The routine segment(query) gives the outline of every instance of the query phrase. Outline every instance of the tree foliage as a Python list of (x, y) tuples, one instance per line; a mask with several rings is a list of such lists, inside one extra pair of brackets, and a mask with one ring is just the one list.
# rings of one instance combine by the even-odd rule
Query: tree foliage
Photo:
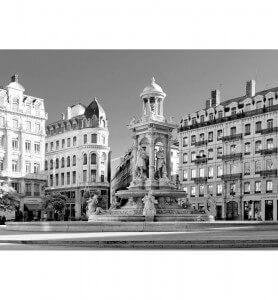
[(62, 194), (57, 192), (50, 195), (46, 195), (44, 200), (43, 205), (44, 210), (51, 209), (55, 210), (53, 211), (56, 212), (61, 213), (64, 211), (66, 204), (67, 199), (66, 196), (62, 195)]
[(1, 182), (0, 185), (0, 210), (6, 211), (7, 210), (15, 210), (15, 209), (19, 204), (20, 203), (19, 198), (15, 190), (10, 186), (9, 186), (7, 182)]

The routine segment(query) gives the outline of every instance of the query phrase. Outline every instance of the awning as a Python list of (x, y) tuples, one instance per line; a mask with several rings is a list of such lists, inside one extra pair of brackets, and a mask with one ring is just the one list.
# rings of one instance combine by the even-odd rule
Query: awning
[(41, 204), (29, 203), (28, 203), (24, 204), (24, 205), (27, 210), (32, 211), (41, 210), (42, 208)]

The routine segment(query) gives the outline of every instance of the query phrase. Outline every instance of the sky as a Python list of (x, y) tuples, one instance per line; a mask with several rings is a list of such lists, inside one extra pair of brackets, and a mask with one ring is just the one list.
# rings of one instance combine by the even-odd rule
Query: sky
[(141, 115), (142, 105), (139, 95), (148, 84), (153, 76), (167, 94), (164, 106), (165, 114), (175, 117), (177, 123), (186, 114), (197, 110), (203, 107), (206, 99), (210, 97), (210, 91), (218, 87), (221, 91), (221, 101), (245, 94), (245, 82), (250, 79), (255, 79), (257, 90), (261, 90), (278, 85), (278, 51), (230, 50), (0, 50), (0, 85), (4, 86), (8, 84), (11, 74), (19, 73), (19, 81), (25, 88), (26, 94), (44, 99), (49, 122), (56, 121), (69, 105), (80, 102), (87, 106), (93, 98), (97, 97), (107, 114), (110, 136), (109, 142), (112, 152), (112, 159), (123, 155), (131, 144), (131, 134), (126, 126), (132, 117)]

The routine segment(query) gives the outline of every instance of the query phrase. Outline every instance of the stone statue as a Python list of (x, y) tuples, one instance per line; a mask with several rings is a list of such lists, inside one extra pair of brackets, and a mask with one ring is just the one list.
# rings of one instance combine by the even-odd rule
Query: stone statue
[(102, 213), (103, 211), (103, 209), (102, 208), (98, 206), (98, 197), (95, 193), (92, 198), (91, 196), (87, 201), (87, 211), (86, 213), (89, 220), (95, 215), (98, 215)]
[(165, 155), (164, 151), (161, 146), (160, 148), (156, 154), (156, 174), (157, 178), (166, 178), (167, 176), (166, 166), (165, 159)]
[(154, 204), (156, 204), (158, 203), (154, 196), (152, 194), (152, 190), (150, 190), (147, 195), (144, 196), (142, 200), (143, 204), (144, 202), (143, 214), (145, 217), (145, 221), (154, 221), (154, 217), (156, 213), (156, 209)]
[(145, 175), (146, 178), (148, 174), (147, 170), (148, 162), (148, 155), (145, 149), (141, 147), (138, 150), (137, 154), (136, 169), (136, 177), (142, 179), (143, 179)]
[(216, 212), (216, 205), (215, 200), (211, 197), (207, 199), (206, 208), (206, 213), (208, 214), (209, 218), (210, 221), (214, 221), (215, 220)]

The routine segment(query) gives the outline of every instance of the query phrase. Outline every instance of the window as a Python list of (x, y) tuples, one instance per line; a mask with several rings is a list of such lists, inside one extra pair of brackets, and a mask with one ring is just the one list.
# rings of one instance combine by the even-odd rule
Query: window
[(83, 140), (84, 144), (87, 144), (87, 135), (86, 133), (83, 137)]
[(31, 122), (30, 121), (26, 121), (26, 131), (30, 131), (29, 132), (31, 131)]
[(97, 143), (97, 134), (91, 134), (91, 143)]
[(272, 193), (273, 189), (273, 184), (271, 180), (267, 180), (266, 183), (266, 192), (268, 193)]
[(205, 137), (204, 133), (201, 133), (199, 136), (199, 140), (202, 141), (204, 141), (204, 137)]
[(65, 139), (62, 139), (62, 149), (65, 148)]
[(60, 149), (59, 148), (59, 141), (57, 139), (56, 144), (56, 150)]
[(222, 195), (222, 184), (217, 184), (217, 193), (218, 197), (220, 195)]
[(187, 181), (188, 177), (188, 173), (187, 170), (183, 170), (183, 181)]
[(210, 113), (209, 116), (209, 121), (211, 121), (215, 118), (214, 117), (213, 113)]
[(208, 169), (208, 178), (213, 178), (213, 166), (209, 166)]
[(236, 145), (234, 144), (230, 146), (230, 153), (232, 154), (236, 153)]
[(217, 157), (221, 157), (223, 154), (223, 148), (222, 147), (218, 147), (217, 150)]
[(76, 156), (74, 154), (72, 161), (72, 165), (75, 166), (76, 166)]
[(53, 174), (51, 174), (49, 178), (50, 186), (53, 186)]
[(55, 163), (55, 168), (58, 169), (59, 167), (59, 158), (56, 158)]
[(230, 132), (231, 135), (236, 135), (236, 127), (231, 127)]
[(196, 117), (193, 117), (192, 120), (192, 125), (194, 125), (198, 122), (197, 121)]
[(199, 153), (199, 157), (205, 157), (205, 153), (204, 150), (200, 150)]
[(45, 152), (48, 152), (48, 143), (46, 143), (45, 146)]
[(245, 124), (245, 135), (250, 135), (251, 133), (251, 125), (249, 124)]
[(68, 156), (67, 159), (67, 167), (70, 167), (70, 156)]
[(271, 159), (267, 159), (266, 162), (266, 169), (268, 170), (272, 170), (273, 166), (273, 163)]
[(236, 113), (236, 107), (232, 107), (231, 110), (231, 115), (235, 115)]
[(257, 101), (256, 106), (257, 109), (262, 108), (262, 101)]
[(188, 154), (187, 153), (183, 153), (183, 163), (187, 163), (188, 161)]
[(48, 170), (48, 162), (49, 161), (45, 160), (45, 171)]
[(208, 159), (213, 159), (213, 149), (208, 149)]
[(67, 172), (67, 185), (71, 184), (70, 183), (70, 172)]
[(223, 174), (223, 169), (222, 165), (218, 166), (217, 167), (217, 177), (221, 177)]
[(35, 142), (34, 145), (34, 149), (35, 153), (40, 153), (40, 143), (39, 142)]
[(26, 152), (30, 152), (31, 150), (31, 141), (25, 141), (25, 150)]
[(204, 195), (204, 185), (200, 185), (199, 188), (199, 197), (203, 197)]
[(255, 193), (261, 193), (261, 181), (255, 181)]
[(104, 171), (101, 171), (100, 181), (103, 182), (105, 181), (104, 175)]
[(51, 151), (53, 151), (54, 147), (54, 143), (52, 142), (51, 141), (50, 146)]
[(273, 104), (273, 98), (269, 98), (268, 101), (268, 106), (272, 106)]
[(236, 190), (236, 186), (235, 183), (231, 183), (230, 186), (230, 195), (235, 195)]
[(196, 153), (195, 152), (191, 152), (191, 160), (192, 162), (196, 160)]
[(205, 175), (205, 171), (204, 167), (201, 167), (199, 170), (199, 175), (200, 177), (204, 177)]
[(19, 170), (19, 165), (17, 160), (12, 160), (12, 171), (14, 172), (18, 172)]
[(87, 182), (87, 170), (83, 170), (83, 182)]
[(76, 182), (76, 171), (73, 171), (72, 174), (72, 183), (75, 184)]
[(71, 139), (69, 138), (67, 138), (67, 147), (70, 147), (71, 145)]
[(64, 168), (65, 166), (65, 159), (66, 158), (62, 157), (61, 162), (61, 168)]
[(38, 133), (40, 130), (40, 123), (35, 123), (35, 131)]
[(250, 172), (251, 167), (250, 162), (245, 162), (244, 165), (244, 175), (250, 175), (250, 174), (251, 170)]
[(17, 139), (12, 139), (12, 149), (14, 150), (18, 150), (19, 146), (18, 139), (16, 138)]
[(213, 195), (213, 185), (211, 184), (209, 184), (207, 189), (208, 191), (208, 195), (214, 196)]
[(183, 137), (183, 147), (187, 147), (188, 145), (188, 137)]
[(255, 133), (260, 133), (260, 132), (262, 129), (262, 123), (263, 122), (259, 121), (255, 123)]
[(25, 168), (26, 174), (32, 173), (31, 172), (31, 162), (26, 162), (25, 164)]
[(221, 118), (223, 118), (223, 111), (219, 111), (218, 113), (218, 117)]
[(191, 179), (197, 178), (196, 177), (196, 169), (191, 169)]
[(190, 192), (191, 196), (191, 197), (195, 197), (196, 195), (196, 187), (195, 186), (191, 186), (191, 194)]
[(272, 139), (267, 139), (266, 143), (267, 141), (267, 149), (269, 150), (273, 149), (273, 139), (271, 138)]
[(59, 174), (55, 174), (55, 185), (58, 186), (59, 184)]
[(39, 173), (40, 168), (40, 164), (38, 163), (34, 163), (34, 173)]
[(13, 128), (17, 129), (18, 127), (18, 120), (17, 119), (13, 119)]
[(261, 162), (259, 161), (255, 161), (255, 172), (257, 173), (261, 171)]
[(96, 182), (96, 170), (95, 169), (91, 169), (91, 180), (92, 182)]
[(246, 154), (250, 154), (251, 145), (250, 142), (246, 142), (248, 143), (245, 143), (244, 149), (244, 153)]
[(197, 136), (193, 135), (191, 137), (191, 145), (194, 145), (196, 142), (196, 137)]
[(77, 141), (77, 137), (75, 135), (73, 138), (73, 146), (76, 146)]
[(31, 183), (25, 183), (25, 192), (26, 196), (31, 196)]
[(200, 122), (203, 123), (205, 119), (205, 117), (206, 116), (202, 115), (200, 117)]
[(50, 170), (54, 169), (53, 168), (53, 159), (51, 159), (50, 162)]
[(267, 129), (272, 129), (273, 127), (273, 119), (269, 119), (268, 121), (267, 119)]
[(40, 196), (40, 184), (38, 183), (34, 183), (34, 196)]
[(213, 132), (209, 132), (208, 135), (208, 141), (211, 142), (213, 141)]
[(250, 182), (245, 182), (244, 185), (244, 194), (250, 194)]
[(255, 142), (255, 150), (256, 154), (258, 151), (259, 153), (262, 147), (261, 142), (261, 141), (259, 140)]
[(217, 140), (220, 140), (223, 136), (223, 130), (221, 129), (217, 131)]
[(64, 179), (64, 173), (61, 173), (61, 185), (64, 185), (64, 181), (65, 177)]
[(248, 105), (247, 103), (245, 107), (246, 111), (250, 111), (251, 109), (251, 104), (249, 102)]
[(87, 163), (87, 154), (85, 154), (87, 153), (83, 154), (83, 165), (87, 165), (88, 161)]

